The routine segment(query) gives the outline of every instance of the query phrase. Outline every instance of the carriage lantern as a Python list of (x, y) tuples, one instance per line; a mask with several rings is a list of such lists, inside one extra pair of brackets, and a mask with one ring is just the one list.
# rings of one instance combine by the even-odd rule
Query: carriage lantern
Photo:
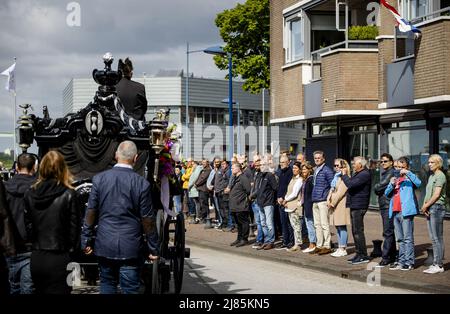
[(33, 121), (31, 117), (28, 113), (28, 109), (32, 109), (31, 104), (24, 104), (19, 106), (23, 109), (23, 114), (19, 118), (18, 122), (19, 126), (16, 129), (17, 138), (19, 139), (19, 145), (22, 149), (22, 153), (26, 153), (28, 148), (30, 147), (33, 142), (33, 137), (34, 133), (33, 126)]
[(159, 155), (164, 148), (167, 135), (167, 129), (168, 121), (166, 120), (166, 116), (163, 111), (159, 111), (154, 119), (149, 123), (150, 129), (150, 144), (156, 155), (155, 161), (154, 172), (154, 179), (156, 182), (158, 177), (159, 161)]

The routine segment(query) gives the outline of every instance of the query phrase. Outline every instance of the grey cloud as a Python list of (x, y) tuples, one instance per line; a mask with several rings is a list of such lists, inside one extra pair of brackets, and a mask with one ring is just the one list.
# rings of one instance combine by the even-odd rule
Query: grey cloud
[[(93, 68), (102, 68), (101, 56), (107, 51), (111, 51), (115, 57), (115, 67), (119, 58), (131, 57), (134, 63), (136, 76), (155, 74), (160, 68), (175, 69), (184, 69), (186, 65), (186, 41), (190, 41), (191, 49), (200, 49), (221, 43), (219, 33), (213, 22), (217, 14), (225, 9), (234, 7), (240, 0), (82, 0), (77, 1), (81, 7), (81, 27), (69, 27), (66, 23), (66, 17), (70, 12), (65, 9), (70, 0), (1, 0), (0, 5), (0, 72), (13, 64), (13, 57), (17, 57), (16, 79), (17, 83), (18, 103), (32, 103), (37, 114), (41, 114), (42, 105), (47, 105), (54, 115), (61, 115), (62, 91), (72, 77), (90, 77)], [(226, 73), (217, 69), (212, 60), (212, 56), (203, 54), (191, 54), (190, 59), (190, 70), (199, 76), (210, 77), (224, 77)], [(13, 98), (4, 88), (6, 78), (0, 75), (0, 132), (11, 131)], [(5, 140), (0, 138), (0, 151), (5, 148)]]

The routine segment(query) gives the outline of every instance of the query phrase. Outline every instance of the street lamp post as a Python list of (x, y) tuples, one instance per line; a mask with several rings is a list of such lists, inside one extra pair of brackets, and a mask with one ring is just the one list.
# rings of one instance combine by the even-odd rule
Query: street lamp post
[(265, 132), (264, 128), (265, 124), (264, 118), (265, 120), (265, 111), (264, 113), (265, 107), (265, 88), (263, 88), (262, 93), (262, 147), (262, 153), (264, 156), (266, 152), (265, 137)]
[[(237, 144), (237, 152), (239, 156), (241, 154), (240, 129), (240, 103), (233, 100), (232, 103), (233, 105), (237, 105)], [(225, 103), (229, 103), (229, 99), (227, 98), (228, 99), (224, 99), (220, 102)]]
[(187, 42), (186, 55), (186, 76), (185, 85), (186, 89), (185, 96), (185, 109), (186, 111), (185, 116), (186, 134), (185, 139), (186, 137), (186, 158), (190, 157), (190, 142), (189, 121), (189, 54), (193, 53), (202, 52), (205, 50), (189, 50), (189, 42)]
[(221, 46), (216, 46), (205, 49), (204, 52), (209, 54), (227, 56), (228, 60), (229, 80), (229, 95), (228, 99), (229, 111), (229, 155), (230, 170), (231, 169), (233, 153), (234, 151), (234, 145), (233, 136), (234, 138), (233, 129), (233, 104), (232, 81), (232, 56), (230, 52), (225, 52)]

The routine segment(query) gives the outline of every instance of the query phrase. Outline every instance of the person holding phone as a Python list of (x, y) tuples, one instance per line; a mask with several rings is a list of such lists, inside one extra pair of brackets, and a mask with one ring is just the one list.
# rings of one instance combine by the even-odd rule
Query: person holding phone
[(422, 206), (421, 211), (427, 216), (429, 233), (432, 242), (433, 252), (433, 264), (427, 269), (422, 272), (430, 274), (440, 273), (444, 271), (442, 259), (443, 260), (444, 245), (443, 238), (443, 221), (446, 211), (445, 207), (446, 189), (447, 182), (445, 174), (442, 172), (443, 164), (442, 156), (434, 154), (429, 157), (428, 164), (432, 174), (429, 178), (426, 188), (426, 193), (423, 206)]
[(399, 254), (398, 263), (394, 263), (390, 268), (392, 270), (399, 270), (408, 271), (413, 269), (415, 264), (414, 241), (414, 237), (413, 233), (414, 227), (414, 216), (418, 214), (418, 205), (414, 190), (421, 186), (421, 181), (414, 173), (409, 170), (410, 162), (407, 157), (400, 157), (394, 165), (394, 175), (391, 179), (385, 191), (385, 196), (390, 197), (389, 214), (389, 218), (393, 217), (395, 236), (399, 245)]

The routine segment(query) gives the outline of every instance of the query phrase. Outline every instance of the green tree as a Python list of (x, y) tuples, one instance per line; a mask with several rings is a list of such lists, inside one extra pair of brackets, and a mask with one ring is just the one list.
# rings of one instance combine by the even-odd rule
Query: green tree
[[(232, 9), (226, 10), (218, 14), (215, 21), (216, 25), (220, 30), (220, 34), (225, 43), (224, 51), (231, 53), (233, 61), (233, 78), (239, 75), (246, 81), (243, 85), (243, 89), (252, 93), (260, 93), (263, 88), (269, 88), (270, 84), (269, 59), (270, 53), (269, 41), (270, 25), (269, 0), (248, 0), (243, 4), (238, 4)], [(218, 68), (222, 70), (228, 69), (228, 59), (223, 56), (215, 56), (214, 59)]]

